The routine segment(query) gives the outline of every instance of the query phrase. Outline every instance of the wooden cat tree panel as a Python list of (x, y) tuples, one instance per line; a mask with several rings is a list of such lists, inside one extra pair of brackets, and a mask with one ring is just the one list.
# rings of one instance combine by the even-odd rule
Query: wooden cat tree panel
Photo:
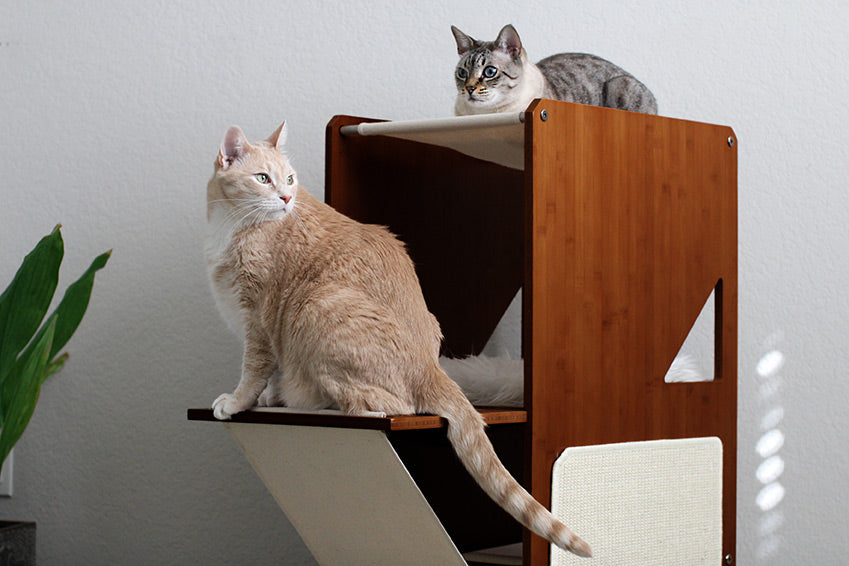
[[(525, 361), (525, 485), (543, 504), (550, 504), (551, 472), (555, 457), (567, 447), (632, 441), (717, 436), (723, 443), (723, 556), (735, 551), (736, 477), (737, 258), (736, 145), (733, 131), (726, 127), (540, 99), (523, 114), (524, 162), (523, 171), (471, 157), (443, 147), (384, 136), (342, 135), (340, 128), (372, 120), (339, 116), (327, 128), (326, 199), (333, 207), (359, 220), (387, 225), (409, 245), (429, 307), (440, 321), (445, 335), (444, 352), (455, 356), (479, 353), (517, 290), (523, 288), (523, 349)], [(715, 381), (699, 383), (664, 383), (664, 375), (707, 299), (716, 289)], [(524, 564), (547, 564), (549, 550), (545, 540), (525, 533)], [(480, 144), (487, 144), (486, 131), (481, 129)]]
[[(525, 367), (525, 405), (522, 411), (486, 411), (490, 438), (508, 469), (547, 507), (551, 504), (552, 465), (566, 448), (648, 440), (715, 437), (722, 441), (722, 555), (734, 555), (736, 526), (737, 282), (736, 138), (730, 128), (623, 111), (538, 99), (524, 113), (378, 125), (379, 120), (337, 115), (326, 127), (326, 202), (359, 221), (386, 225), (408, 245), (429, 307), (439, 320), (445, 337), (442, 350), (453, 357), (480, 353), (517, 291), (523, 290), (522, 345)], [(518, 525), (484, 496), (454, 458), (440, 418), (424, 416), (389, 417), (381, 419), (252, 412), (234, 416), (235, 427), (261, 424), (323, 426), (371, 430), (385, 435), (410, 478), (419, 489), (460, 552), (514, 542), (523, 537)], [(712, 291), (715, 295), (715, 380), (697, 383), (665, 383), (663, 377)], [(549, 544), (524, 531), (523, 565), (540, 566), (549, 563)], [(210, 410), (189, 410), (192, 420), (214, 420)]]

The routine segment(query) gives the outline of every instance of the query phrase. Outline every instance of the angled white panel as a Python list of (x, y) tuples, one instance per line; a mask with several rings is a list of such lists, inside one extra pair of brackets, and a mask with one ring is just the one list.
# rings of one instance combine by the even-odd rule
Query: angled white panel
[(462, 566), (466, 564), (382, 431), (371, 430), (239, 423), (225, 424), (266, 486), (322, 566), (392, 565), (429, 566), (435, 565)]

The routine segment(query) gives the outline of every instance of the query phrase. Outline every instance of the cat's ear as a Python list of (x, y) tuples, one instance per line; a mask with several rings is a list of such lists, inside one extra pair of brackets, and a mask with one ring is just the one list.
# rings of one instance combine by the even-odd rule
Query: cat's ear
[(245, 136), (241, 129), (237, 126), (232, 126), (226, 132), (220, 146), (218, 160), (221, 167), (226, 170), (235, 162), (242, 158), (245, 154), (249, 145)]
[(285, 120), (267, 140), (269, 143), (279, 151), (282, 152), (287, 136), (287, 130)]
[(474, 47), (475, 40), (454, 26), (452, 24), (451, 29), (456, 41), (457, 45), (458, 54), (462, 56)]
[(503, 27), (495, 41), (497, 48), (506, 51), (513, 59), (518, 58), (522, 50), (522, 44), (518, 34), (514, 27), (510, 24), (508, 24)]

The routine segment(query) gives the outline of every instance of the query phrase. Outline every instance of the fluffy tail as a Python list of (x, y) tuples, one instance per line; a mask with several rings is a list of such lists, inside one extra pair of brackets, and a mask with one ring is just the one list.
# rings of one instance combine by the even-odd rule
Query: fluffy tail
[(433, 371), (435, 386), (426, 399), (422, 399), (422, 410), (445, 418), (448, 422), (448, 437), (459, 459), (473, 478), (495, 502), (528, 529), (565, 550), (583, 557), (591, 556), (590, 546), (577, 536), (538, 502), (513, 478), (500, 461), (484, 431), (485, 425), (481, 415), (464, 396), (459, 386), (448, 377), (438, 365)]

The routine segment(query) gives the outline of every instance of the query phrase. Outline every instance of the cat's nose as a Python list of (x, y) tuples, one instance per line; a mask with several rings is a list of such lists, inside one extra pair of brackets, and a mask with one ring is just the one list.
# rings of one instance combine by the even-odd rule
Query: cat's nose
[(280, 195), (279, 198), (284, 201), (284, 203), (288, 204), (291, 201), (292, 197), (291, 195)]
[(473, 93), (476, 87), (475, 85), (466, 85), (466, 87), (465, 87), (468, 93), (471, 94)]

